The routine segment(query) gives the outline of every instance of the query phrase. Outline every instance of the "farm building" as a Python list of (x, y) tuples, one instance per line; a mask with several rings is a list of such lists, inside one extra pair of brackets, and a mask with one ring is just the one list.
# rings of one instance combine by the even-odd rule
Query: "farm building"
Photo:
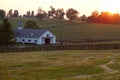
[(24, 43), (22, 44), (27, 43), (31, 43), (40, 45), (43, 44), (55, 44), (56, 42), (56, 36), (48, 30), (46, 29), (24, 29), (22, 25), (22, 22), (19, 22), (18, 24), (18, 28), (16, 29), (14, 29), (14, 36), (16, 40), (17, 43)]

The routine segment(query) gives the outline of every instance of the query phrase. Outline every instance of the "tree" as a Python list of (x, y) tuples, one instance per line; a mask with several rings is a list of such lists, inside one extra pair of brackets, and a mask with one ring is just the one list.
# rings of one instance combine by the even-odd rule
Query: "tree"
[(39, 26), (37, 25), (35, 21), (28, 20), (30, 21), (26, 21), (25, 24), (25, 28), (30, 28), (35, 29), (39, 29)]
[(45, 18), (46, 14), (40, 13), (42, 14), (37, 14), (36, 16), (39, 20), (43, 20), (41, 19)]
[(31, 16), (34, 17), (34, 11), (32, 11)]
[(46, 12), (43, 10), (42, 9), (40, 6), (37, 11), (38, 11), (37, 15), (35, 16), (40, 20), (41, 20), (46, 17)]
[(0, 26), (0, 45), (6, 45), (6, 46), (11, 44), (15, 41), (12, 40), (14, 39), (13, 34), (14, 36), (12, 26), (8, 20), (9, 19), (4, 19), (2, 24)]
[(5, 17), (6, 12), (4, 10), (0, 9), (0, 19), (4, 19)]
[(87, 19), (88, 22), (99, 22), (98, 16), (99, 18), (99, 12), (96, 10), (92, 12), (92, 13)]
[(52, 6), (50, 6), (51, 11), (50, 9), (48, 12), (48, 18), (52, 18), (52, 19), (56, 17), (56, 15), (55, 17), (56, 12), (55, 8)]
[(113, 23), (114, 23), (118, 24), (120, 21), (120, 17), (119, 13), (114, 13), (112, 19)]
[(50, 6), (52, 14), (54, 15), (56, 11), (54, 7), (52, 6)]
[(30, 17), (31, 16), (30, 11), (27, 11), (26, 15), (27, 13), (27, 17)]
[(112, 23), (113, 22), (112, 19), (112, 14), (109, 12), (101, 12), (101, 14), (99, 16), (99, 22), (104, 23)]
[(99, 12), (96, 10), (92, 12), (92, 16), (97, 17), (99, 16)]
[(18, 10), (14, 10), (13, 17), (19, 17), (19, 13)]
[(85, 22), (87, 19), (86, 15), (82, 15), (80, 18), (81, 21)]
[(56, 10), (55, 9), (53, 6), (50, 6), (51, 11), (50, 11), (53, 17), (54, 18)]
[(12, 10), (11, 8), (7, 14), (8, 17), (12, 17), (13, 13), (12, 14)]
[(63, 8), (59, 9), (58, 8), (55, 12), (55, 17), (60, 20), (64, 19), (64, 17), (65, 13)]
[(73, 9), (74, 8), (71, 8), (67, 10), (66, 14), (67, 18), (71, 21), (74, 21), (78, 16), (78, 11)]

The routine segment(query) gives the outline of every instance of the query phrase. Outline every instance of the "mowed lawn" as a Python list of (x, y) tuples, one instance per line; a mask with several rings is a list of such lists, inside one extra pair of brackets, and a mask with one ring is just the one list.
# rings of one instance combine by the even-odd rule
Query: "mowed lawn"
[[(36, 18), (9, 18), (10, 21), (13, 25), (13, 27), (17, 27), (19, 20), (22, 20), (24, 25), (26, 21), (31, 20), (36, 21), (40, 28), (45, 28), (51, 30), (56, 36), (58, 41), (59, 40), (61, 39), (61, 32), (62, 34), (62, 39), (64, 40), (69, 39), (73, 39), (71, 40), (76, 39), (119, 39), (120, 37), (120, 25), (110, 24), (105, 24), (89, 23), (73, 22), (66, 21), (50, 20), (46, 19), (48, 20), (43, 20), (41, 21)], [(62, 31), (60, 30), (60, 26), (62, 26)]]
[(32, 52), (6, 53), (0, 53), (0, 80), (119, 80), (120, 78), (120, 50), (117, 50), (95, 51), (73, 50), (70, 50), (66, 51), (48, 51)]

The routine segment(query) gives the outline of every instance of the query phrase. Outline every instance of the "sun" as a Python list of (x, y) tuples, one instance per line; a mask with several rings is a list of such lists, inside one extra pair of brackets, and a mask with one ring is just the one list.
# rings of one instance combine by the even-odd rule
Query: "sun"
[(111, 13), (115, 13), (119, 11), (120, 6), (119, 2), (120, 4), (120, 1), (114, 0), (103, 0), (102, 3), (102, 7), (104, 11), (107, 11)]

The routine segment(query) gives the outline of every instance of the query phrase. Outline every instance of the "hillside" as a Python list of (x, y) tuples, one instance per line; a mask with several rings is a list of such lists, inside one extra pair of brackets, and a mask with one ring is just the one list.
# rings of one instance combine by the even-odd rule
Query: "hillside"
[(82, 23), (76, 22), (62, 21), (60, 22), (56, 20), (45, 20), (39, 21), (38, 19), (34, 18), (11, 18), (9, 19), (10, 21), (13, 25), (13, 27), (17, 27), (18, 21), (20, 20), (24, 21), (22, 22), (25, 23), (25, 21), (29, 20), (33, 20), (36, 21), (40, 28), (46, 28), (51, 30), (57, 37), (57, 39), (60, 39), (60, 27), (62, 24), (62, 36), (64, 40), (67, 39), (111, 39), (120, 38), (120, 25), (107, 24), (103, 24), (89, 23)]

